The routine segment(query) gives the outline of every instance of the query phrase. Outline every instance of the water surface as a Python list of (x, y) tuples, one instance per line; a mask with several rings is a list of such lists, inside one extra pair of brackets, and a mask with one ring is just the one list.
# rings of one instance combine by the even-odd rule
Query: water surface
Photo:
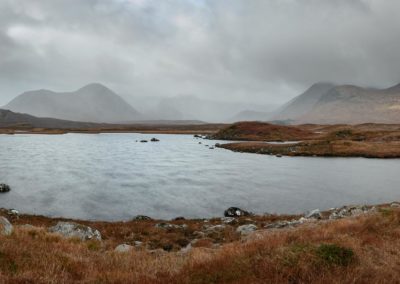
[[(386, 160), (358, 158), (343, 158), (277, 157), (264, 155), (237, 153), (222, 149), (209, 149), (205, 144), (212, 145), (220, 141), (199, 140), (187, 135), (113, 134), (95, 134), (38, 135), (22, 134), (18, 135), (0, 135), (0, 181), (13, 187), (10, 193), (0, 195), (0, 207), (17, 208), (20, 212), (87, 219), (116, 220), (127, 220), (138, 214), (142, 214), (157, 218), (221, 216), (227, 207), (239, 206), (257, 213), (298, 213), (317, 208), (323, 209), (354, 203), (380, 203), (400, 199), (400, 159)], [(161, 142), (151, 143), (135, 142), (153, 137), (159, 138)]]

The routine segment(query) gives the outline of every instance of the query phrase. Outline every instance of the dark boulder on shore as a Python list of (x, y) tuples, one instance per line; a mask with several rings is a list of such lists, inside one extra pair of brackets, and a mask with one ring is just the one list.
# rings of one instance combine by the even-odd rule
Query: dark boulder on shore
[(9, 185), (5, 184), (0, 184), (0, 193), (5, 193), (10, 191), (11, 189)]
[(138, 215), (136, 216), (131, 220), (136, 221), (146, 221), (153, 220), (151, 217), (143, 215)]
[(224, 216), (227, 217), (236, 217), (247, 216), (251, 215), (251, 213), (236, 207), (231, 207), (224, 211)]

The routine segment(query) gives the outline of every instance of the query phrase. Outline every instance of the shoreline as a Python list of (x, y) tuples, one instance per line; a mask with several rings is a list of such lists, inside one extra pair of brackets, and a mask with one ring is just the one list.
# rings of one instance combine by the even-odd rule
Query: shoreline
[[(172, 221), (158, 220), (149, 220), (144, 216), (138, 216), (136, 220), (125, 222), (96, 222), (47, 218), (42, 216), (22, 215), (4, 209), (0, 210), (0, 222), (0, 282), (11, 283), (101, 283), (105, 282), (120, 283), (287, 283), (346, 283), (377, 283), (384, 279), (389, 283), (396, 283), (400, 274), (397, 261), (400, 254), (399, 232), (400, 228), (400, 202), (372, 206), (346, 206), (322, 212), (314, 210), (304, 215), (258, 215), (189, 220), (178, 218)], [(239, 208), (233, 208), (231, 212), (237, 212)]]

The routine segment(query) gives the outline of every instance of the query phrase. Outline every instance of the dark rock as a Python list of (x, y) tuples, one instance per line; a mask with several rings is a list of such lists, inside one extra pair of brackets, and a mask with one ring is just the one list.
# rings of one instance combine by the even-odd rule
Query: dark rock
[(146, 221), (150, 220), (154, 220), (152, 218), (144, 215), (138, 215), (136, 216), (131, 220), (136, 221), (143, 221), (148, 220)]
[(251, 215), (251, 213), (236, 207), (231, 207), (224, 211), (224, 216), (227, 217), (236, 217), (247, 216)]
[(139, 142), (143, 143), (147, 143), (149, 141), (145, 140), (142, 140)]
[(202, 138), (202, 136), (200, 135), (196, 134), (195, 133), (194, 138)]
[(5, 193), (10, 191), (11, 189), (9, 185), (5, 184), (0, 184), (0, 193)]
[(163, 250), (169, 252), (173, 250), (173, 245), (171, 244), (167, 244), (163, 246)]
[(156, 138), (153, 138), (149, 141), (154, 142), (159, 142), (160, 140)]
[(179, 217), (177, 217), (173, 219), (174, 221), (185, 220), (185, 218), (181, 216)]

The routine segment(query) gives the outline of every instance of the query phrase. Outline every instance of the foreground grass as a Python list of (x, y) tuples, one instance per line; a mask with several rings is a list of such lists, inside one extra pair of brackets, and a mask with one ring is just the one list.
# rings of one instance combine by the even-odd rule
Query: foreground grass
[(54, 234), (47, 233), (44, 228), (27, 228), (17, 226), (12, 236), (0, 236), (0, 283), (69, 283), (73, 282), (90, 283), (324, 283), (397, 283), (400, 276), (400, 211), (395, 208), (385, 208), (376, 213), (333, 221), (326, 221), (304, 225), (294, 229), (258, 231), (243, 239), (228, 243), (219, 248), (215, 249), (201, 247), (192, 249), (187, 255), (178, 252), (164, 253), (150, 253), (144, 250), (136, 250), (126, 253), (115, 253), (109, 241), (97, 242), (83, 242), (72, 239), (66, 239)]

